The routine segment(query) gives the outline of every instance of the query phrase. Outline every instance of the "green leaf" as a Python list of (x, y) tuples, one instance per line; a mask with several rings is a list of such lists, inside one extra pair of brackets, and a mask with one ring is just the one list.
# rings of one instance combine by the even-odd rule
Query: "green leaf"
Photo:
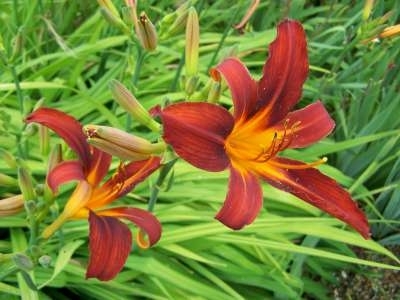
[(78, 247), (82, 245), (85, 242), (82, 240), (77, 240), (67, 244), (61, 248), (55, 264), (53, 275), (45, 282), (40, 285), (39, 288), (40, 289), (49, 284), (65, 267), (68, 263), (71, 257)]

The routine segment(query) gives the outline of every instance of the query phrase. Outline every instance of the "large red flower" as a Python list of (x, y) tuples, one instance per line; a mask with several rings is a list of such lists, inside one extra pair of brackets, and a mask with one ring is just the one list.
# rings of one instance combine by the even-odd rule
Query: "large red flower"
[(72, 117), (58, 110), (47, 108), (40, 108), (26, 118), (26, 123), (35, 122), (43, 125), (55, 131), (77, 154), (78, 160), (64, 161), (55, 166), (48, 175), (47, 182), (50, 188), (55, 192), (61, 184), (74, 180), (78, 181), (77, 187), (67, 202), (63, 211), (57, 219), (45, 229), (42, 236), (46, 239), (68, 219), (85, 218), (89, 219), (89, 243), (90, 257), (86, 277), (95, 277), (101, 280), (109, 280), (115, 277), (122, 268), (130, 252), (132, 243), (132, 237), (128, 226), (118, 219), (122, 218), (131, 221), (147, 233), (150, 245), (156, 244), (161, 235), (161, 226), (159, 222), (150, 212), (137, 208), (127, 207), (105, 208), (105, 206), (130, 192), (134, 186), (145, 179), (160, 166), (160, 158), (153, 156), (146, 160), (132, 162), (125, 165), (121, 165), (115, 174), (105, 182), (101, 183), (108, 172), (111, 161), (111, 155), (90, 146), (87, 142), (80, 123)]
[(300, 98), (303, 84), (308, 74), (307, 44), (304, 31), (300, 23), (292, 20), (285, 20), (279, 24), (276, 40), (269, 47), (269, 58), (263, 67), (263, 75), (259, 81), (252, 79), (246, 67), (238, 60), (234, 58), (227, 59), (210, 72), (213, 78), (220, 81), (223, 76), (230, 89), (234, 108), (233, 115), (223, 107), (208, 103), (179, 103), (170, 105), (160, 112), (164, 128), (164, 138), (174, 149), (178, 155), (196, 167), (210, 171), (230, 170), (229, 188), (225, 203), (215, 218), (233, 229), (239, 229), (253, 221), (257, 215), (262, 205), (262, 192), (259, 181), (260, 178), (280, 189), (289, 192), (345, 222), (362, 234), (365, 238), (369, 238), (369, 227), (365, 216), (352, 199), (350, 195), (332, 179), (313, 168), (325, 160), (309, 164), (278, 156), (279, 152), (288, 148), (301, 148), (317, 142), (329, 134), (334, 129), (334, 122), (329, 116), (322, 103), (318, 101), (302, 109), (291, 111)]

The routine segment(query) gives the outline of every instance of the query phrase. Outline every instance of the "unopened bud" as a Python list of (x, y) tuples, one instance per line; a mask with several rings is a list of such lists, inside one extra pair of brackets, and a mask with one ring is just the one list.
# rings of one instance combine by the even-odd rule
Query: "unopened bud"
[(54, 145), (49, 155), (48, 163), (47, 168), (47, 173), (48, 173), (57, 165), (62, 161), (62, 149), (60, 144), (55, 144), (57, 145)]
[(18, 178), (19, 184), (23, 197), (24, 200), (31, 200), (36, 199), (34, 188), (31, 176), (30, 175), (26, 169), (22, 167), (18, 167)]
[(119, 16), (112, 13), (111, 12), (108, 8), (102, 7), (101, 6), (100, 10), (103, 16), (109, 24), (118, 28), (125, 33), (129, 34), (130, 32), (128, 27), (127, 26)]
[(167, 146), (162, 142), (154, 144), (142, 138), (126, 133), (126, 132), (116, 128), (105, 126), (88, 125), (84, 127), (84, 132), (88, 138), (88, 142), (95, 147), (120, 158), (132, 161), (137, 161), (146, 159), (153, 155), (157, 155), (163, 153)]
[(149, 51), (152, 51), (156, 49), (157, 43), (157, 33), (155, 27), (148, 17), (145, 13), (146, 12), (142, 12), (139, 17), (138, 21), (136, 23), (136, 33), (141, 44), (143, 48)]
[(97, 0), (98, 4), (103, 8), (107, 9), (110, 13), (111, 14), (115, 16), (115, 17), (119, 17), (119, 13), (115, 6), (114, 5), (111, 0)]
[(32, 261), (29, 257), (24, 254), (20, 253), (16, 253), (13, 257), (13, 260), (15, 264), (19, 269), (27, 271), (31, 271), (33, 269), (34, 265)]
[(19, 56), (22, 51), (23, 45), (23, 38), (22, 29), (20, 28), (17, 33), (13, 41), (13, 46), (12, 53), (10, 61), (12, 62), (13, 61)]
[(126, 111), (132, 115), (134, 119), (143, 125), (154, 131), (158, 132), (160, 129), (160, 124), (153, 120), (149, 113), (139, 102), (129, 91), (125, 86), (116, 80), (112, 80), (110, 83), (111, 92), (114, 98)]
[(18, 186), (18, 180), (12, 177), (2, 173), (0, 173), (0, 186), (9, 187), (14, 187)]
[(221, 93), (221, 82), (215, 81), (217, 82), (213, 82), (211, 86), (208, 94), (207, 101), (211, 103), (217, 103), (220, 97)]
[(195, 8), (191, 7), (189, 11), (186, 28), (186, 37), (185, 60), (185, 64), (186, 76), (193, 76), (197, 74), (198, 69), (199, 47), (199, 43), (200, 33), (198, 16)]
[(1, 148), (0, 149), (0, 160), (6, 163), (10, 168), (14, 168), (14, 170), (17, 166), (16, 160), (15, 159), (13, 155), (9, 152)]
[(48, 128), (44, 126), (40, 126), (39, 129), (39, 144), (40, 150), (43, 156), (47, 156), (49, 151), (50, 138), (49, 137), (49, 132)]
[(160, 38), (164, 39), (168, 37), (173, 36), (183, 31), (186, 25), (187, 21), (189, 7), (191, 6), (191, 1), (186, 1), (173, 12), (164, 16), (160, 22)]
[(35, 213), (37, 208), (37, 206), (34, 200), (25, 200), (24, 205), (26, 210), (29, 215), (31, 215)]
[(364, 21), (368, 19), (371, 13), (373, 7), (374, 1), (375, 0), (365, 0), (363, 11), (363, 19)]
[(191, 76), (188, 78), (186, 78), (185, 83), (185, 91), (189, 96), (193, 94), (197, 88), (198, 82), (199, 77), (197, 76)]
[(47, 268), (51, 266), (52, 259), (51, 256), (47, 255), (42, 255), (44, 256), (39, 257), (38, 261), (41, 266), (45, 268)]
[(398, 24), (396, 25), (387, 27), (379, 34), (379, 38), (389, 38), (394, 37), (398, 35), (400, 35), (400, 24)]
[(11, 197), (0, 200), (0, 216), (7, 216), (14, 215), (18, 213), (23, 210), (24, 205), (24, 201), (22, 195), (16, 195)]

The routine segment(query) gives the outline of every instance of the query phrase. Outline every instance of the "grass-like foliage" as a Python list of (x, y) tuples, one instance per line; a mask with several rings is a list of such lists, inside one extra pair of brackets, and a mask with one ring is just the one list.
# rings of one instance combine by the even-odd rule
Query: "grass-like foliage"
[[(0, 299), (294, 299), (302, 298), (329, 299), (332, 295), (331, 287), (338, 283), (338, 275), (342, 270), (363, 274), (373, 268), (400, 270), (400, 259), (386, 247), (400, 244), (400, 76), (400, 38), (397, 32), (387, 37), (384, 29), (400, 22), (400, 2), (395, 0), (359, 1), (137, 1), (137, 12), (145, 11), (158, 34), (156, 49), (144, 42), (133, 28), (131, 11), (126, 5), (136, 1), (112, 1), (1, 0), (0, 5), (0, 169), (0, 263)], [(60, 215), (76, 184), (70, 182), (53, 195), (45, 183), (52, 157), (74, 158), (74, 154), (57, 135), (37, 125), (24, 123), (26, 116), (39, 107), (51, 107), (71, 115), (84, 125), (91, 124), (112, 126), (154, 142), (159, 138), (158, 132), (149, 130), (115, 101), (109, 83), (121, 81), (146, 109), (182, 101), (214, 101), (229, 109), (232, 105), (231, 94), (225, 83), (218, 87), (211, 79), (208, 71), (229, 56), (239, 57), (258, 81), (267, 56), (268, 46), (276, 37), (276, 25), (285, 18), (297, 19), (306, 31), (310, 69), (299, 108), (320, 99), (336, 123), (335, 131), (327, 138), (305, 149), (285, 150), (285, 156), (304, 161), (315, 161), (322, 157), (328, 157), (328, 163), (318, 166), (319, 170), (345, 187), (368, 217), (373, 238), (367, 240), (340, 221), (291, 195), (263, 183), (264, 205), (255, 222), (238, 231), (229, 229), (213, 218), (226, 197), (229, 173), (225, 171), (212, 173), (195, 168), (175, 156), (163, 158), (164, 166), (113, 205), (135, 207), (152, 211), (162, 224), (161, 240), (151, 248), (142, 250), (135, 241), (122, 271), (112, 280), (106, 282), (84, 278), (89, 258), (87, 220), (73, 220), (66, 222), (47, 240), (39, 237), (42, 231)], [(195, 10), (198, 15), (200, 33), (198, 53), (187, 47), (185, 28), (188, 16)], [(190, 59), (184, 50), (193, 52), (199, 66), (186, 67)], [(235, 28), (247, 13), (250, 19), (241, 28)], [(137, 227), (129, 225), (134, 236), (142, 236)], [(118, 169), (119, 159), (114, 156), (111, 169)]]

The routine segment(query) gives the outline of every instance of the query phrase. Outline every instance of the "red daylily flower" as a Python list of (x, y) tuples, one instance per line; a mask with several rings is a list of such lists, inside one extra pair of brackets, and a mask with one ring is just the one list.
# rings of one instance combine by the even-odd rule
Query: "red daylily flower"
[(301, 109), (290, 112), (301, 96), (302, 86), (308, 74), (308, 63), (305, 33), (300, 23), (292, 20), (285, 20), (279, 24), (276, 39), (269, 47), (269, 58), (264, 65), (262, 78), (258, 82), (252, 79), (246, 67), (236, 58), (228, 58), (211, 71), (213, 78), (220, 81), (223, 76), (230, 89), (234, 108), (233, 115), (223, 107), (209, 103), (182, 103), (172, 104), (159, 112), (163, 122), (165, 141), (171, 145), (178, 155), (196, 167), (209, 171), (221, 171), (228, 168), (230, 172), (228, 193), (222, 208), (216, 216), (217, 219), (232, 229), (240, 229), (254, 220), (262, 206), (262, 192), (259, 179), (263, 179), (275, 187), (290, 193), (334, 216), (352, 226), (365, 238), (369, 238), (369, 228), (365, 215), (352, 200), (350, 195), (332, 179), (324, 175), (313, 167), (325, 161), (323, 160), (309, 164), (277, 156), (286, 148), (301, 148), (317, 142), (329, 134), (334, 128), (334, 122), (329, 116), (322, 103), (318, 101)]
[(153, 245), (158, 241), (161, 235), (161, 226), (159, 222), (150, 212), (137, 208), (125, 207), (103, 208), (108, 204), (127, 194), (137, 184), (146, 178), (160, 166), (160, 157), (152, 157), (146, 160), (133, 162), (120, 166), (116, 173), (108, 180), (101, 184), (109, 169), (111, 161), (110, 155), (89, 145), (83, 132), (81, 124), (74, 118), (58, 110), (47, 108), (40, 108), (26, 118), (26, 123), (35, 122), (43, 125), (55, 131), (77, 154), (78, 160), (64, 161), (55, 166), (48, 175), (47, 182), (52, 191), (56, 192), (60, 185), (73, 180), (77, 180), (78, 184), (59, 217), (49, 226), (45, 229), (42, 236), (46, 239), (68, 219), (89, 218), (89, 246), (90, 256), (86, 276), (88, 278), (95, 277), (101, 280), (109, 280), (115, 277), (123, 267), (131, 249), (132, 241), (131, 233), (127, 225), (121, 222), (119, 218), (127, 219), (137, 225), (140, 229), (147, 233), (148, 243), (143, 240), (140, 233), (139, 245), (146, 247)]

